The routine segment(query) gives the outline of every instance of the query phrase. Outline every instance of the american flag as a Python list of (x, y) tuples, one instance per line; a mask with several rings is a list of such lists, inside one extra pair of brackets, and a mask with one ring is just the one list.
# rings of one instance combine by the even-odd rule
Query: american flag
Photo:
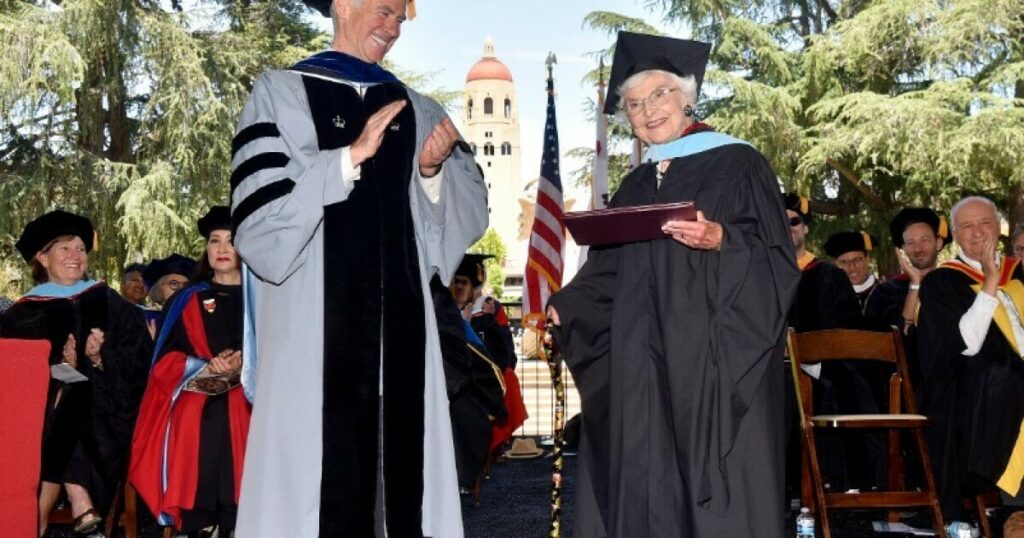
[(529, 245), (527, 264), (524, 274), (523, 309), (523, 326), (543, 331), (546, 317), (544, 309), (548, 298), (561, 287), (563, 267), (563, 251), (565, 240), (563, 193), (559, 169), (559, 149), (556, 121), (552, 67), (555, 58), (549, 54), (548, 63), (547, 96), (547, 114), (544, 135), (544, 146), (536, 198), (535, 215)]

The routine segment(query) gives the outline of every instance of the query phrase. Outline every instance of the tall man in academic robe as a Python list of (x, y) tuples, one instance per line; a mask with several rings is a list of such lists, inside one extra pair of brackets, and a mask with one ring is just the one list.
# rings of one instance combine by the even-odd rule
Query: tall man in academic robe
[(446, 286), (467, 249), (487, 228), (486, 187), (469, 151), (440, 105), (407, 87), (378, 64), (398, 38), (407, 15), (407, 0), (308, 0), (308, 4), (333, 20), (332, 47), (285, 70), (268, 71), (258, 77), (241, 117), (233, 145), (232, 203), (236, 245), (249, 270), (245, 276), (247, 321), (242, 378), (254, 405), (240, 501), (237, 536), (253, 537), (375, 536), (457, 538), (463, 535), (450, 421), (438, 332), (428, 282), (436, 274)]
[(929, 417), (928, 442), (941, 505), (946, 519), (960, 519), (964, 497), (998, 487), (1008, 502), (1019, 500), (1024, 469), (1024, 437), (1021, 430), (1024, 417), (1024, 363), (1021, 351), (1024, 344), (1024, 276), (1019, 258), (998, 255), (1000, 217), (993, 202), (983, 197), (968, 197), (953, 206), (950, 215), (958, 255), (928, 274), (921, 283), (918, 340), (923, 377), (921, 411)]

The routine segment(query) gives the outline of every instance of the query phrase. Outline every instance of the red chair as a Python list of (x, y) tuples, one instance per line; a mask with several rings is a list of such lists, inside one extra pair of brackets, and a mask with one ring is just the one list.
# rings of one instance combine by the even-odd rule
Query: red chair
[(40, 474), (42, 434), (50, 374), (48, 364), (50, 343), (42, 340), (0, 339), (0, 380), (4, 381), (0, 394), (0, 430), (4, 433), (0, 446), (0, 486), (4, 499), (0, 504), (0, 521), (4, 521), (4, 536), (31, 538), (38, 536), (38, 490)]

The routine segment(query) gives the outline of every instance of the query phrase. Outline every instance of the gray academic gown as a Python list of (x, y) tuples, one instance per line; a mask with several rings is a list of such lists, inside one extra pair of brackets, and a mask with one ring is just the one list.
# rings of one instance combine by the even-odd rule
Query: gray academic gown
[[(324, 238), (328, 210), (349, 198), (355, 186), (342, 181), (341, 148), (324, 150), (311, 109), (311, 76), (329, 84), (346, 84), (328, 77), (288, 71), (270, 71), (259, 76), (241, 117), (233, 155), (232, 207), (237, 227), (235, 244), (249, 270), (246, 276), (248, 324), (244, 352), (243, 381), (254, 405), (245, 460), (236, 535), (248, 538), (313, 537), (337, 534), (321, 528), (323, 514), (346, 506), (321, 506), (321, 473), (332, 462), (330, 454), (323, 454), (324, 363), (333, 359), (325, 353), (325, 288), (344, 275), (325, 276), (325, 260), (333, 256)], [(406, 88), (415, 120), (415, 148), (409, 148), (408, 216), (413, 223), (425, 338), (422, 407), (422, 536), (460, 538), (463, 534), (451, 429), (438, 334), (427, 282), (436, 274), (447, 284), (467, 249), (487, 227), (486, 188), (471, 155), (457, 149), (443, 165), (440, 198), (434, 203), (424, 191), (416, 164), (421, 147), (433, 127), (447, 115), (437, 103)], [(368, 86), (348, 84), (366, 95)], [(344, 122), (334, 118), (334, 125), (342, 130)]]

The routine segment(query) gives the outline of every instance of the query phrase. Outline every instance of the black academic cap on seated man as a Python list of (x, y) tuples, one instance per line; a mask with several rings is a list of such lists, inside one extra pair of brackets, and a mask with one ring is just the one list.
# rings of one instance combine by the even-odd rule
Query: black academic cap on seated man
[(812, 219), (812, 214), (810, 208), (810, 203), (809, 199), (794, 193), (786, 193), (782, 195), (785, 209), (791, 210), (797, 213), (803, 220), (805, 224), (809, 223)]
[(56, 210), (47, 213), (28, 223), (15, 246), (26, 262), (30, 260), (49, 243), (59, 237), (67, 235), (78, 236), (85, 244), (86, 253), (94, 249), (96, 239), (90, 219), (61, 210)]
[(224, 230), (232, 230), (230, 209), (226, 206), (212, 206), (206, 214), (197, 221), (197, 227), (200, 233), (204, 238), (209, 239), (211, 233), (215, 230), (221, 229)]
[(896, 215), (890, 224), (890, 231), (892, 240), (895, 246), (902, 248), (904, 244), (903, 233), (908, 226), (917, 223), (924, 223), (931, 227), (935, 234), (943, 240), (943, 248), (948, 244), (949, 232), (947, 221), (941, 216), (929, 208), (917, 207), (910, 207), (902, 210)]
[(477, 254), (467, 253), (464, 256), (458, 268), (455, 273), (456, 276), (461, 276), (469, 278), (474, 288), (480, 287), (483, 283), (486, 277), (486, 270), (483, 262), (487, 259), (495, 257), (493, 255), (487, 254)]
[[(307, 6), (319, 12), (323, 17), (330, 17), (330, 7), (332, 3), (332, 0), (303, 0)], [(415, 16), (415, 5), (414, 0), (408, 0), (407, 3), (406, 18), (412, 20)]]
[(169, 274), (179, 274), (191, 279), (196, 267), (196, 262), (192, 259), (182, 255), (175, 253), (164, 258), (152, 261), (143, 272), (142, 275), (147, 288), (151, 288), (159, 279)]
[(712, 45), (703, 42), (620, 31), (617, 38), (604, 111), (607, 114), (616, 114), (619, 100), (618, 89), (630, 76), (645, 70), (664, 70), (683, 77), (692, 75), (696, 82), (696, 90), (699, 95)]
[(871, 234), (861, 231), (849, 231), (836, 233), (829, 237), (824, 246), (825, 251), (831, 258), (837, 258), (842, 255), (849, 252), (859, 251), (867, 253), (874, 250), (878, 244), (878, 239)]

